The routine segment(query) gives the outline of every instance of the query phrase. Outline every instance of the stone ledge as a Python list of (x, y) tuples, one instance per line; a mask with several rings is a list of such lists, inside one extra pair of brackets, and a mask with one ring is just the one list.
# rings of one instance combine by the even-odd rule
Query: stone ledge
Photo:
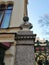
[(13, 33), (0, 33), (0, 42), (14, 42), (15, 40), (15, 34)]
[(8, 28), (0, 28), (0, 33), (15, 33), (19, 31), (20, 29), (21, 31), (21, 27), (12, 27)]
[(16, 40), (31, 40), (35, 39), (35, 35), (17, 35), (16, 38)]

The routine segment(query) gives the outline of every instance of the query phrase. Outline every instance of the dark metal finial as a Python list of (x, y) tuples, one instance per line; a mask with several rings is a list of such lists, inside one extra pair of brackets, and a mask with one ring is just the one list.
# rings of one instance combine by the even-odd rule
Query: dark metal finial
[(24, 22), (28, 22), (29, 21), (29, 17), (28, 16), (24, 16), (23, 19)]

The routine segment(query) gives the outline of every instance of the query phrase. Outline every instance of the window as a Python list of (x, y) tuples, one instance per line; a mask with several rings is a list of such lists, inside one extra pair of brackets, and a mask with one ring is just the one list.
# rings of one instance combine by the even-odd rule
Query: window
[(0, 7), (0, 28), (8, 28), (9, 26), (11, 16), (13, 8), (13, 4), (9, 4), (7, 5), (1, 4)]

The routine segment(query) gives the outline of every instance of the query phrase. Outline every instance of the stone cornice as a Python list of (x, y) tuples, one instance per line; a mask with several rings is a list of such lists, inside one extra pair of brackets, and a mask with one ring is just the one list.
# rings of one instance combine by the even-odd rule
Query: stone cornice
[(14, 42), (15, 40), (15, 33), (0, 33), (0, 42)]
[(22, 32), (19, 32), (16, 34), (16, 38), (14, 39), (19, 40), (34, 40), (35, 41), (36, 34), (33, 34), (32, 31), (20, 31)]
[(35, 40), (35, 36), (37, 35), (16, 35), (16, 40)]
[(23, 28), (19, 27), (11, 27), (9, 28), (0, 28), (0, 34), (3, 33), (3, 34), (6, 33), (15, 33)]

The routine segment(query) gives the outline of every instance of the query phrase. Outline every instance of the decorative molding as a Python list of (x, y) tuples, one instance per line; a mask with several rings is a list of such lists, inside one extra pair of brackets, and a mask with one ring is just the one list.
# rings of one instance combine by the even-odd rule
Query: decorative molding
[(33, 40), (34, 39), (35, 41), (35, 35), (16, 35), (16, 40)]
[(15, 33), (0, 33), (0, 42), (14, 42), (15, 40)]
[(20, 30), (22, 30), (22, 28), (20, 27), (11, 27), (9, 28), (0, 28), (0, 34), (3, 33), (15, 33)]
[(34, 40), (35, 41), (36, 34), (32, 34), (34, 33), (31, 31), (18, 31), (18, 33), (16, 35), (15, 39), (18, 40)]

